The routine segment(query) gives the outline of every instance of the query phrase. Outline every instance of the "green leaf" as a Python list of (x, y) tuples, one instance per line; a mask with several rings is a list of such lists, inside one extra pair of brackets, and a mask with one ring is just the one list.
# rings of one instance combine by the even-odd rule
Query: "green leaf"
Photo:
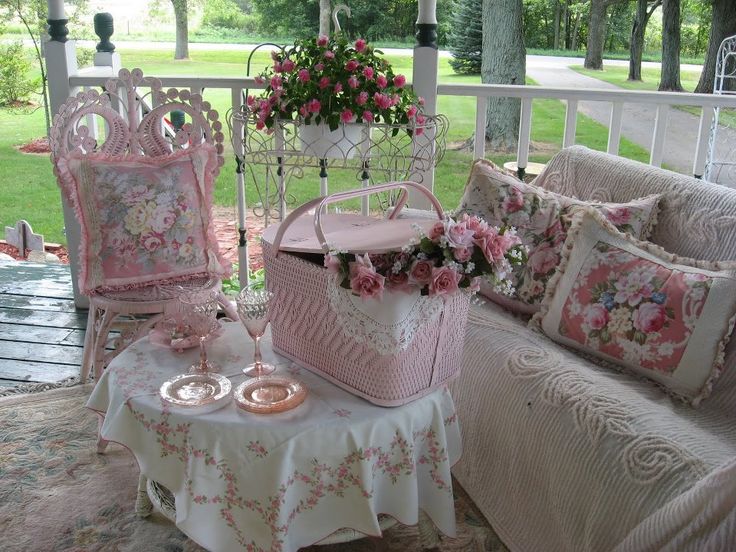
[(606, 344), (610, 342), (612, 337), (608, 328), (606, 327), (605, 327), (600, 330), (600, 339), (602, 343)]
[(641, 345), (645, 344), (647, 340), (647, 335), (644, 333), (638, 330), (636, 330), (633, 337), (635, 338), (632, 340)]

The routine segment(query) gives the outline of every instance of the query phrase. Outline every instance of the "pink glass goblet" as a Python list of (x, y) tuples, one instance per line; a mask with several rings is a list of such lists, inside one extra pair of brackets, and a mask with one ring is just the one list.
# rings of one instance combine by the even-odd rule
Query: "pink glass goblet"
[(263, 362), (260, 347), (260, 341), (265, 332), (270, 320), (270, 308), (274, 295), (266, 290), (256, 290), (248, 288), (244, 290), (237, 296), (236, 303), (239, 316), (248, 333), (255, 343), (253, 363), (244, 368), (243, 372), (247, 375), (257, 377), (267, 375), (275, 371), (275, 366)]
[(217, 371), (215, 366), (207, 359), (205, 343), (210, 334), (215, 331), (218, 326), (216, 316), (218, 308), (217, 293), (211, 290), (184, 293), (178, 298), (181, 305), (181, 313), (191, 334), (199, 339), (200, 358), (198, 363), (193, 364), (190, 368), (190, 373), (200, 373), (210, 371)]

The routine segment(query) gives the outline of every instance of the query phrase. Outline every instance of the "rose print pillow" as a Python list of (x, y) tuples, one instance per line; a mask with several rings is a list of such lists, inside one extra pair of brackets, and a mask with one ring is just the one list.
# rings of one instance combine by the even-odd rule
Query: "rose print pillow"
[(736, 322), (736, 262), (714, 263), (677, 257), (650, 243), (639, 241), (621, 233), (599, 213), (588, 211), (576, 217), (569, 232), (561, 264), (556, 275), (550, 281), (544, 303), (531, 322), (554, 340), (597, 356), (650, 378), (672, 392), (696, 405), (710, 393), (711, 386), (722, 370), (725, 346)]
[(559, 263), (562, 245), (565, 241), (572, 216), (581, 208), (592, 207), (602, 212), (619, 230), (629, 233), (638, 238), (646, 239), (656, 219), (659, 195), (654, 195), (621, 204), (587, 202), (553, 193), (533, 185), (525, 183), (501, 171), (491, 161), (477, 160), (474, 164), (460, 206), (459, 211), (482, 216), (491, 224), (499, 226), (506, 225), (515, 227), (523, 244), (528, 247), (528, 262), (524, 265), (515, 267), (510, 279), (515, 291), (507, 298), (493, 292), (488, 286), (481, 286), (481, 293), (508, 308), (530, 314), (538, 311), (548, 282)]
[(59, 160), (58, 164), (63, 192), (73, 205), (82, 229), (80, 249), (80, 287), (85, 294), (103, 290), (131, 288), (167, 280), (202, 275), (223, 276), (230, 272), (229, 264), (220, 258), (217, 242), (211, 229), (211, 202), (217, 158), (213, 147), (206, 144), (162, 158), (134, 157), (112, 159), (99, 155), (73, 155)]

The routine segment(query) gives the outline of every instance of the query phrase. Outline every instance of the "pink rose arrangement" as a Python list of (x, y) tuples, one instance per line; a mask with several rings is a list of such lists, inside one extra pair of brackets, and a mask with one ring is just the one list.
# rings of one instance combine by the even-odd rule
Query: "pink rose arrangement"
[(363, 298), (382, 299), (384, 290), (411, 292), (419, 290), (422, 295), (447, 296), (463, 289), (472, 293), (478, 291), (480, 280), (484, 278), (506, 294), (510, 285), (508, 279), (514, 266), (526, 262), (526, 250), (513, 228), (491, 226), (479, 217), (465, 214), (459, 219), (447, 218), (433, 225), (427, 234), (417, 225), (417, 238), (397, 252), (375, 254), (367, 253), (362, 255), (332, 250), (325, 256), (324, 266), (335, 275), (340, 285)]
[(257, 77), (257, 82), (266, 84), (265, 93), (259, 97), (249, 96), (245, 105), (255, 119), (257, 129), (271, 129), (277, 119), (293, 120), (299, 117), (306, 124), (326, 123), (334, 131), (341, 122), (383, 122), (395, 124), (417, 125), (413, 132), (420, 134), (426, 119), (422, 111), (423, 100), (415, 95), (411, 88), (406, 86), (406, 76), (393, 73), (390, 63), (362, 38), (351, 43), (339, 32), (336, 36), (297, 40), (293, 46), (272, 54), (273, 66)]

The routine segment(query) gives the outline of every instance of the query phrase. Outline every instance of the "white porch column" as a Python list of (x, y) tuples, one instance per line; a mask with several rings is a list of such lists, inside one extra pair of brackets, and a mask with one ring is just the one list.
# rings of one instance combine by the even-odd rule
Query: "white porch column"
[[(416, 24), (416, 36), (417, 42), (414, 49), (412, 83), (415, 92), (425, 100), (424, 110), (427, 115), (435, 115), (437, 111), (438, 57), (436, 6), (436, 0), (418, 0), (418, 16)], [(424, 196), (410, 192), (410, 202), (413, 207), (429, 209), (430, 205), (428, 201)], [(432, 190), (434, 185), (434, 168), (432, 167), (423, 173), (423, 185)], [(433, 133), (428, 133), (415, 139), (422, 139), (433, 140)]]
[[(48, 14), (47, 18), (49, 38), (44, 47), (45, 60), (47, 72), (50, 109), (52, 117), (57, 113), (60, 107), (70, 95), (76, 94), (76, 90), (71, 88), (69, 84), (69, 77), (77, 73), (77, 65), (75, 41), (67, 41), (68, 30), (66, 26), (68, 20), (65, 15), (63, 0), (47, 0)], [(75, 304), (78, 308), (88, 308), (87, 298), (79, 293), (77, 278), (79, 271), (79, 262), (78, 253), (81, 231), (72, 208), (62, 196), (65, 231), (69, 256)]]

